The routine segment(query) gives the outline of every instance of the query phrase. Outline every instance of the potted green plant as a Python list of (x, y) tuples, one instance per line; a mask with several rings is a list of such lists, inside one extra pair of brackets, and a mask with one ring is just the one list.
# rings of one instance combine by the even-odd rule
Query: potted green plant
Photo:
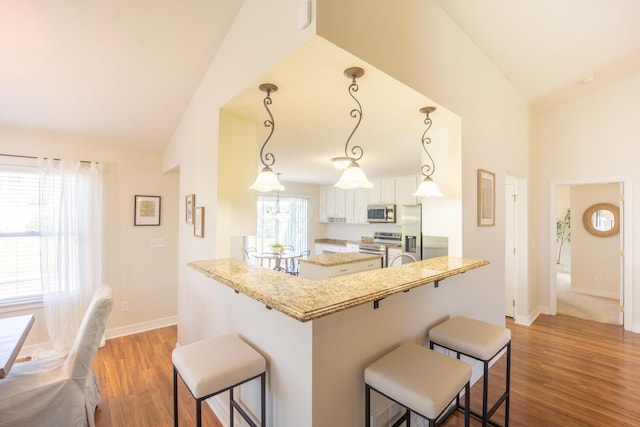
[(556, 240), (558, 244), (558, 251), (556, 263), (557, 263), (557, 270), (562, 271), (563, 267), (561, 263), (561, 255), (563, 247), (565, 243), (571, 243), (571, 238), (570, 209), (567, 209), (563, 218), (557, 220), (556, 225)]
[(270, 245), (272, 249), (273, 253), (283, 253), (284, 251), (284, 245), (280, 243), (276, 242), (271, 244)]

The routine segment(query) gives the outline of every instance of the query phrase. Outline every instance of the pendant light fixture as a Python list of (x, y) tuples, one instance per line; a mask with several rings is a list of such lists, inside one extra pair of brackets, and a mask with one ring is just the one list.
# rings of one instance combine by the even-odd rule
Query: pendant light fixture
[[(265, 213), (265, 217), (270, 218), (275, 218), (279, 220), (287, 220), (291, 217), (288, 211), (284, 209), (281, 210), (280, 205), (279, 191), (276, 189), (276, 195), (275, 210), (271, 209), (272, 208), (267, 208)], [(278, 179), (279, 181), (280, 173), (276, 173)]]
[(356, 130), (359, 126), (362, 118), (362, 108), (360, 103), (354, 95), (358, 90), (358, 86), (356, 80), (364, 74), (364, 69), (357, 67), (351, 67), (344, 71), (345, 76), (352, 80), (348, 89), (349, 95), (353, 98), (358, 106), (350, 111), (350, 116), (357, 119), (356, 125), (350, 134), (346, 142), (344, 151), (346, 155), (331, 159), (335, 167), (345, 170), (340, 179), (334, 186), (344, 189), (365, 188), (372, 188), (373, 184), (368, 181), (364, 172), (359, 166), (357, 161), (361, 159), (363, 155), (363, 148), (357, 145), (353, 146), (349, 152), (348, 146), (350, 141)]
[(260, 160), (264, 167), (257, 177), (255, 182), (249, 188), (260, 192), (283, 191), (284, 187), (280, 183), (277, 176), (270, 167), (275, 163), (275, 156), (271, 152), (264, 153), (265, 147), (273, 134), (275, 127), (274, 119), (269, 107), (272, 103), (270, 94), (278, 89), (276, 85), (268, 83), (264, 83), (259, 86), (260, 90), (266, 93), (263, 103), (270, 118), (264, 121), (264, 127), (270, 128), (270, 132), (262, 146), (260, 152)]
[(428, 163), (421, 166), (421, 172), (424, 178), (417, 191), (413, 193), (413, 197), (442, 197), (443, 195), (431, 177), (435, 171), (435, 163), (432, 157), (427, 150), (427, 145), (431, 143), (431, 138), (427, 137), (426, 135), (432, 124), (432, 120), (430, 119), (429, 114), (435, 111), (436, 108), (432, 106), (428, 106), (420, 109), (420, 113), (426, 114), (426, 117), (424, 121), (425, 125), (427, 126), (422, 136), (421, 143), (424, 150), (428, 158)]

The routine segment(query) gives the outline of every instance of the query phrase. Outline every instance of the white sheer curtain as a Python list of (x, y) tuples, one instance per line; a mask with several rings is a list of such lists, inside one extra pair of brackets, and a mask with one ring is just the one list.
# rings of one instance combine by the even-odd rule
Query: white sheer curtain
[(95, 291), (101, 283), (102, 268), (102, 165), (95, 163), (88, 164), (77, 161), (45, 159), (39, 159), (40, 181), (41, 276), (43, 291), (44, 311), (46, 324), (55, 352), (67, 351), (71, 346), (85, 311)]

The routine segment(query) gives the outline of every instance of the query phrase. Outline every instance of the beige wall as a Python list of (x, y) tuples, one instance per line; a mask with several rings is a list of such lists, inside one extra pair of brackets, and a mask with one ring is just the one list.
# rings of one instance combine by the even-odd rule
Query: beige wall
[[(466, 256), (488, 259), (492, 264), (459, 278), (446, 287), (449, 303), (443, 308), (449, 315), (464, 314), (498, 323), (504, 323), (504, 191), (505, 173), (531, 180), (529, 159), (531, 130), (529, 106), (522, 97), (467, 37), (432, 0), (414, 0), (392, 3), (383, 0), (345, 2), (338, 0), (317, 0), (313, 24), (305, 30), (297, 29), (297, 15), (300, 2), (296, 0), (246, 0), (215, 59), (212, 63), (165, 152), (164, 161), (165, 170), (180, 165), (180, 197), (193, 192), (206, 207), (208, 230), (229, 226), (228, 215), (217, 216), (219, 199), (219, 173), (215, 169), (221, 152), (219, 111), (227, 100), (258, 78), (315, 34), (317, 24), (318, 34), (441, 104), (461, 117), (462, 174), (460, 181), (462, 200), (461, 211), (462, 253)], [(222, 332), (239, 332), (240, 325), (219, 314), (214, 322), (212, 309), (216, 304), (210, 280), (185, 266), (189, 261), (217, 257), (216, 235), (208, 235), (203, 239), (193, 239), (186, 227), (180, 230), (179, 273), (179, 342), (186, 343)], [(496, 172), (496, 227), (476, 227), (476, 172), (480, 168)], [(295, 387), (297, 379), (288, 377), (279, 372), (272, 372), (275, 399), (291, 387)], [(285, 425), (308, 425), (308, 419), (301, 419)], [(306, 389), (298, 398), (305, 401), (310, 398)], [(261, 338), (250, 335), (245, 338), (259, 342)], [(273, 419), (287, 416), (280, 410)], [(285, 402), (274, 406), (281, 409), (289, 403)], [(308, 375), (308, 371), (300, 371), (299, 377)], [(535, 186), (537, 180), (533, 178), (529, 186)]]
[(615, 298), (620, 298), (620, 233), (607, 237), (597, 237), (589, 234), (584, 227), (582, 215), (585, 210), (596, 203), (608, 203), (618, 206), (620, 189), (618, 184), (571, 185), (571, 236), (572, 240), (571, 263), (571, 287), (573, 291), (604, 297)]
[[(344, 2), (340, 0), (320, 0), (318, 4), (318, 34), (345, 49), (440, 104), (460, 117), (462, 128), (461, 140), (462, 154), (462, 253), (466, 256), (488, 259), (492, 264), (468, 280), (460, 291), (461, 304), (456, 310), (498, 323), (504, 322), (505, 250), (504, 214), (505, 210), (504, 197), (505, 173), (527, 180), (529, 189), (535, 195), (537, 183), (530, 162), (530, 108), (525, 100), (465, 34), (434, 1), (412, 0), (392, 3), (382, 0)], [(476, 171), (480, 168), (496, 173), (496, 227), (476, 227)], [(535, 270), (531, 272), (516, 299), (527, 299), (527, 305), (521, 308), (521, 320), (527, 322), (537, 306), (537, 291), (528, 299), (524, 294), (537, 285)], [(532, 265), (537, 262), (536, 241), (529, 243)], [(537, 221), (538, 212), (533, 202), (528, 215), (530, 221)]]
[[(588, 94), (540, 114), (539, 150), (544, 162), (539, 162), (541, 195), (539, 199), (542, 222), (539, 231), (541, 260), (550, 260), (550, 250), (552, 246), (549, 219), (550, 189), (559, 183), (614, 182), (624, 181), (629, 184), (640, 179), (640, 169), (636, 166), (639, 154), (640, 128), (637, 124), (637, 113), (640, 109), (640, 72), (596, 90)], [(640, 274), (638, 257), (632, 251), (639, 237), (631, 233), (632, 224), (640, 219), (640, 210), (636, 201), (640, 200), (639, 189), (626, 184), (624, 190), (626, 203), (621, 205), (622, 210), (627, 209), (630, 214), (624, 221), (623, 233), (625, 244), (625, 280), (628, 285), (625, 302), (625, 327), (640, 333), (640, 322), (638, 310), (634, 310), (640, 303), (640, 293), (633, 278)], [(541, 280), (541, 306), (552, 305), (550, 298), (551, 290), (549, 281)], [(550, 262), (541, 262), (541, 277), (549, 277)]]
[[(299, 0), (274, 1), (246, 0), (239, 12), (216, 56), (212, 62), (165, 151), (163, 168), (168, 169), (180, 165), (180, 198), (191, 193), (196, 193), (197, 204), (205, 207), (207, 230), (229, 229), (230, 225), (224, 206), (219, 212), (217, 188), (219, 177), (218, 168), (220, 141), (220, 110), (228, 100), (257, 79), (269, 69), (307, 41), (315, 33), (315, 22), (302, 31), (297, 26)], [(208, 321), (211, 302), (206, 292), (208, 282), (204, 277), (193, 280), (186, 265), (190, 261), (218, 257), (218, 246), (224, 247), (224, 242), (218, 242), (215, 232), (207, 233), (204, 239), (193, 239), (192, 230), (180, 226), (178, 264), (180, 285), (178, 314), (179, 324), (178, 338), (180, 342), (189, 342), (209, 335), (212, 327)], [(258, 171), (257, 149), (253, 159), (254, 170), (248, 177), (251, 183)], [(248, 192), (246, 185), (242, 191)]]
[[(103, 281), (113, 287), (115, 304), (107, 325), (109, 337), (176, 322), (177, 270), (175, 262), (178, 251), (177, 231), (178, 211), (178, 174), (162, 174), (162, 152), (147, 150), (48, 133), (26, 132), (0, 130), (0, 153), (99, 161), (104, 164), (104, 190)], [(161, 227), (133, 227), (134, 194), (157, 195), (162, 196)], [(15, 315), (35, 312), (36, 322), (26, 344), (30, 345), (43, 342), (48, 340), (40, 307), (1, 315)], [(150, 249), (150, 239), (161, 238), (165, 239), (165, 248)], [(120, 309), (122, 301), (129, 301), (129, 311), (121, 313)]]

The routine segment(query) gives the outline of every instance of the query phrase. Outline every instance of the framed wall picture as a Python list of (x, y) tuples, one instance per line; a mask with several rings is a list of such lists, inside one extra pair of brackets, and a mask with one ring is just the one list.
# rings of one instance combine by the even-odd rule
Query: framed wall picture
[(194, 207), (194, 236), (202, 238), (204, 237), (204, 207)]
[(134, 226), (159, 226), (161, 217), (161, 196), (134, 195)]
[(188, 224), (193, 224), (193, 211), (195, 204), (195, 194), (188, 194), (185, 198), (185, 222)]
[(478, 169), (477, 172), (477, 226), (495, 226), (495, 174), (486, 170)]

